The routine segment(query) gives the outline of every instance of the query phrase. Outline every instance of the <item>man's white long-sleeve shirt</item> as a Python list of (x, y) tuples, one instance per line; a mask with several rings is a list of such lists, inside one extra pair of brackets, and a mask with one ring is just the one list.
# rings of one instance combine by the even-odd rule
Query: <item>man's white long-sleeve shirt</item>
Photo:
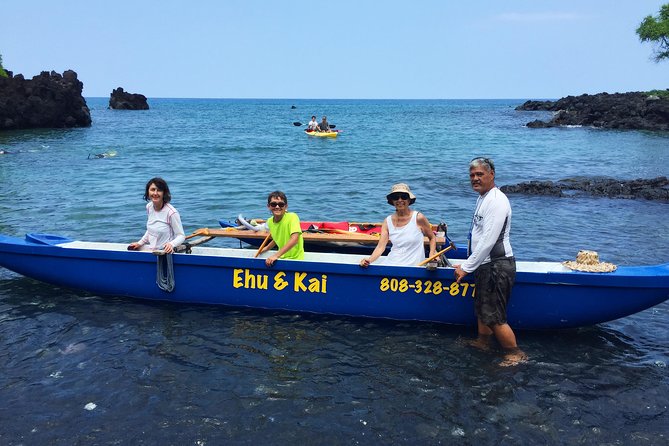
[(470, 232), (471, 252), (466, 260), (461, 264), (461, 268), (468, 273), (475, 271), (481, 264), (490, 262), (491, 259), (514, 256), (509, 239), (512, 213), (510, 203), (506, 195), (495, 186), (491, 190), (478, 198)]

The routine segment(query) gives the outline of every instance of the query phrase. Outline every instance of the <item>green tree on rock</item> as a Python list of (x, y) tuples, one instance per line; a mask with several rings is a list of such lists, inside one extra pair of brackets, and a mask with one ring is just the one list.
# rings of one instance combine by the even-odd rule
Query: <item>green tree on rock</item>
[(641, 23), (637, 29), (636, 32), (642, 42), (654, 42), (658, 45), (655, 50), (654, 59), (657, 62), (669, 58), (669, 4), (664, 4), (660, 9), (659, 16), (655, 17), (648, 15)]
[(8, 76), (3, 67), (2, 62), (2, 57), (0, 54), (0, 77), (8, 77)]

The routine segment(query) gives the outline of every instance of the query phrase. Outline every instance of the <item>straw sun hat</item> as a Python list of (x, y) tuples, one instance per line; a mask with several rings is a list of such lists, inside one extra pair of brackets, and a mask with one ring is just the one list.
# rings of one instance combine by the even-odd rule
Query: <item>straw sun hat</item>
[(392, 205), (392, 202), (389, 197), (395, 193), (408, 193), (410, 200), (410, 204), (412, 204), (416, 201), (416, 197), (411, 191), (408, 185), (404, 183), (400, 183), (392, 185), (390, 193), (386, 196), (388, 203)]
[(580, 250), (577, 255), (576, 261), (567, 261), (563, 262), (563, 265), (573, 270), (589, 272), (611, 272), (616, 270), (617, 266), (611, 263), (601, 262), (600, 263), (598, 254), (596, 251)]

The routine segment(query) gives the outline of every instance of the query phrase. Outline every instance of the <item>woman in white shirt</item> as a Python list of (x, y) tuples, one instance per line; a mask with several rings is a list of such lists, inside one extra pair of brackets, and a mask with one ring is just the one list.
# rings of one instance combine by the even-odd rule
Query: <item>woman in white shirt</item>
[(185, 241), (185, 235), (178, 211), (170, 204), (171, 196), (167, 182), (161, 178), (157, 177), (148, 181), (145, 189), (144, 200), (148, 202), (146, 206), (147, 214), (147, 230), (141, 239), (137, 242), (131, 243), (128, 247), (129, 250), (140, 250), (144, 245), (148, 245), (150, 250), (163, 250), (168, 254), (172, 253), (175, 247), (181, 244)]
[(424, 236), (429, 239), (430, 258), (436, 254), (436, 237), (427, 218), (421, 212), (410, 210), (410, 205), (414, 203), (416, 199), (415, 195), (411, 192), (409, 186), (403, 183), (392, 185), (391, 191), (386, 197), (389, 204), (395, 207), (395, 213), (390, 215), (383, 221), (381, 234), (378, 244), (371, 256), (361, 260), (360, 266), (367, 267), (384, 253), (388, 242), (392, 243), (391, 251), (383, 264), (390, 265), (417, 265), (425, 259)]

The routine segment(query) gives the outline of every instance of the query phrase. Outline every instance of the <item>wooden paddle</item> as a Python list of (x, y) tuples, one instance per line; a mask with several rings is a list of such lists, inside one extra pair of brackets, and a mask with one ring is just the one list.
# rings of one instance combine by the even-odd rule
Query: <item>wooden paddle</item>
[[(215, 237), (220, 234), (215, 234), (213, 235), (210, 233), (210, 229), (205, 227), (206, 228), (200, 228), (196, 230), (191, 234), (185, 237), (186, 240), (199, 236)], [(226, 231), (241, 230), (246, 228), (243, 226), (238, 226), (236, 227), (227, 227), (222, 230)], [(214, 229), (213, 232), (219, 231), (218, 229)]]
[(452, 241), (451, 244), (446, 248), (440, 251), (434, 255), (426, 259), (418, 264), (417, 266), (423, 266), (428, 263), (437, 258), (444, 253), (452, 249), (456, 248), (455, 244)]
[(271, 233), (269, 231), (267, 235), (265, 238), (259, 248), (257, 252), (255, 253), (254, 258), (257, 258), (264, 248), (269, 241), (271, 237)]
[[(293, 125), (296, 126), (301, 126), (304, 124), (300, 122), (293, 122)], [(328, 126), (332, 129), (336, 128), (336, 125), (332, 124), (331, 124)]]
[(190, 239), (197, 236), (203, 236), (201, 235), (209, 236), (209, 229), (207, 228), (202, 228), (198, 229), (191, 234), (185, 237), (186, 240)]

